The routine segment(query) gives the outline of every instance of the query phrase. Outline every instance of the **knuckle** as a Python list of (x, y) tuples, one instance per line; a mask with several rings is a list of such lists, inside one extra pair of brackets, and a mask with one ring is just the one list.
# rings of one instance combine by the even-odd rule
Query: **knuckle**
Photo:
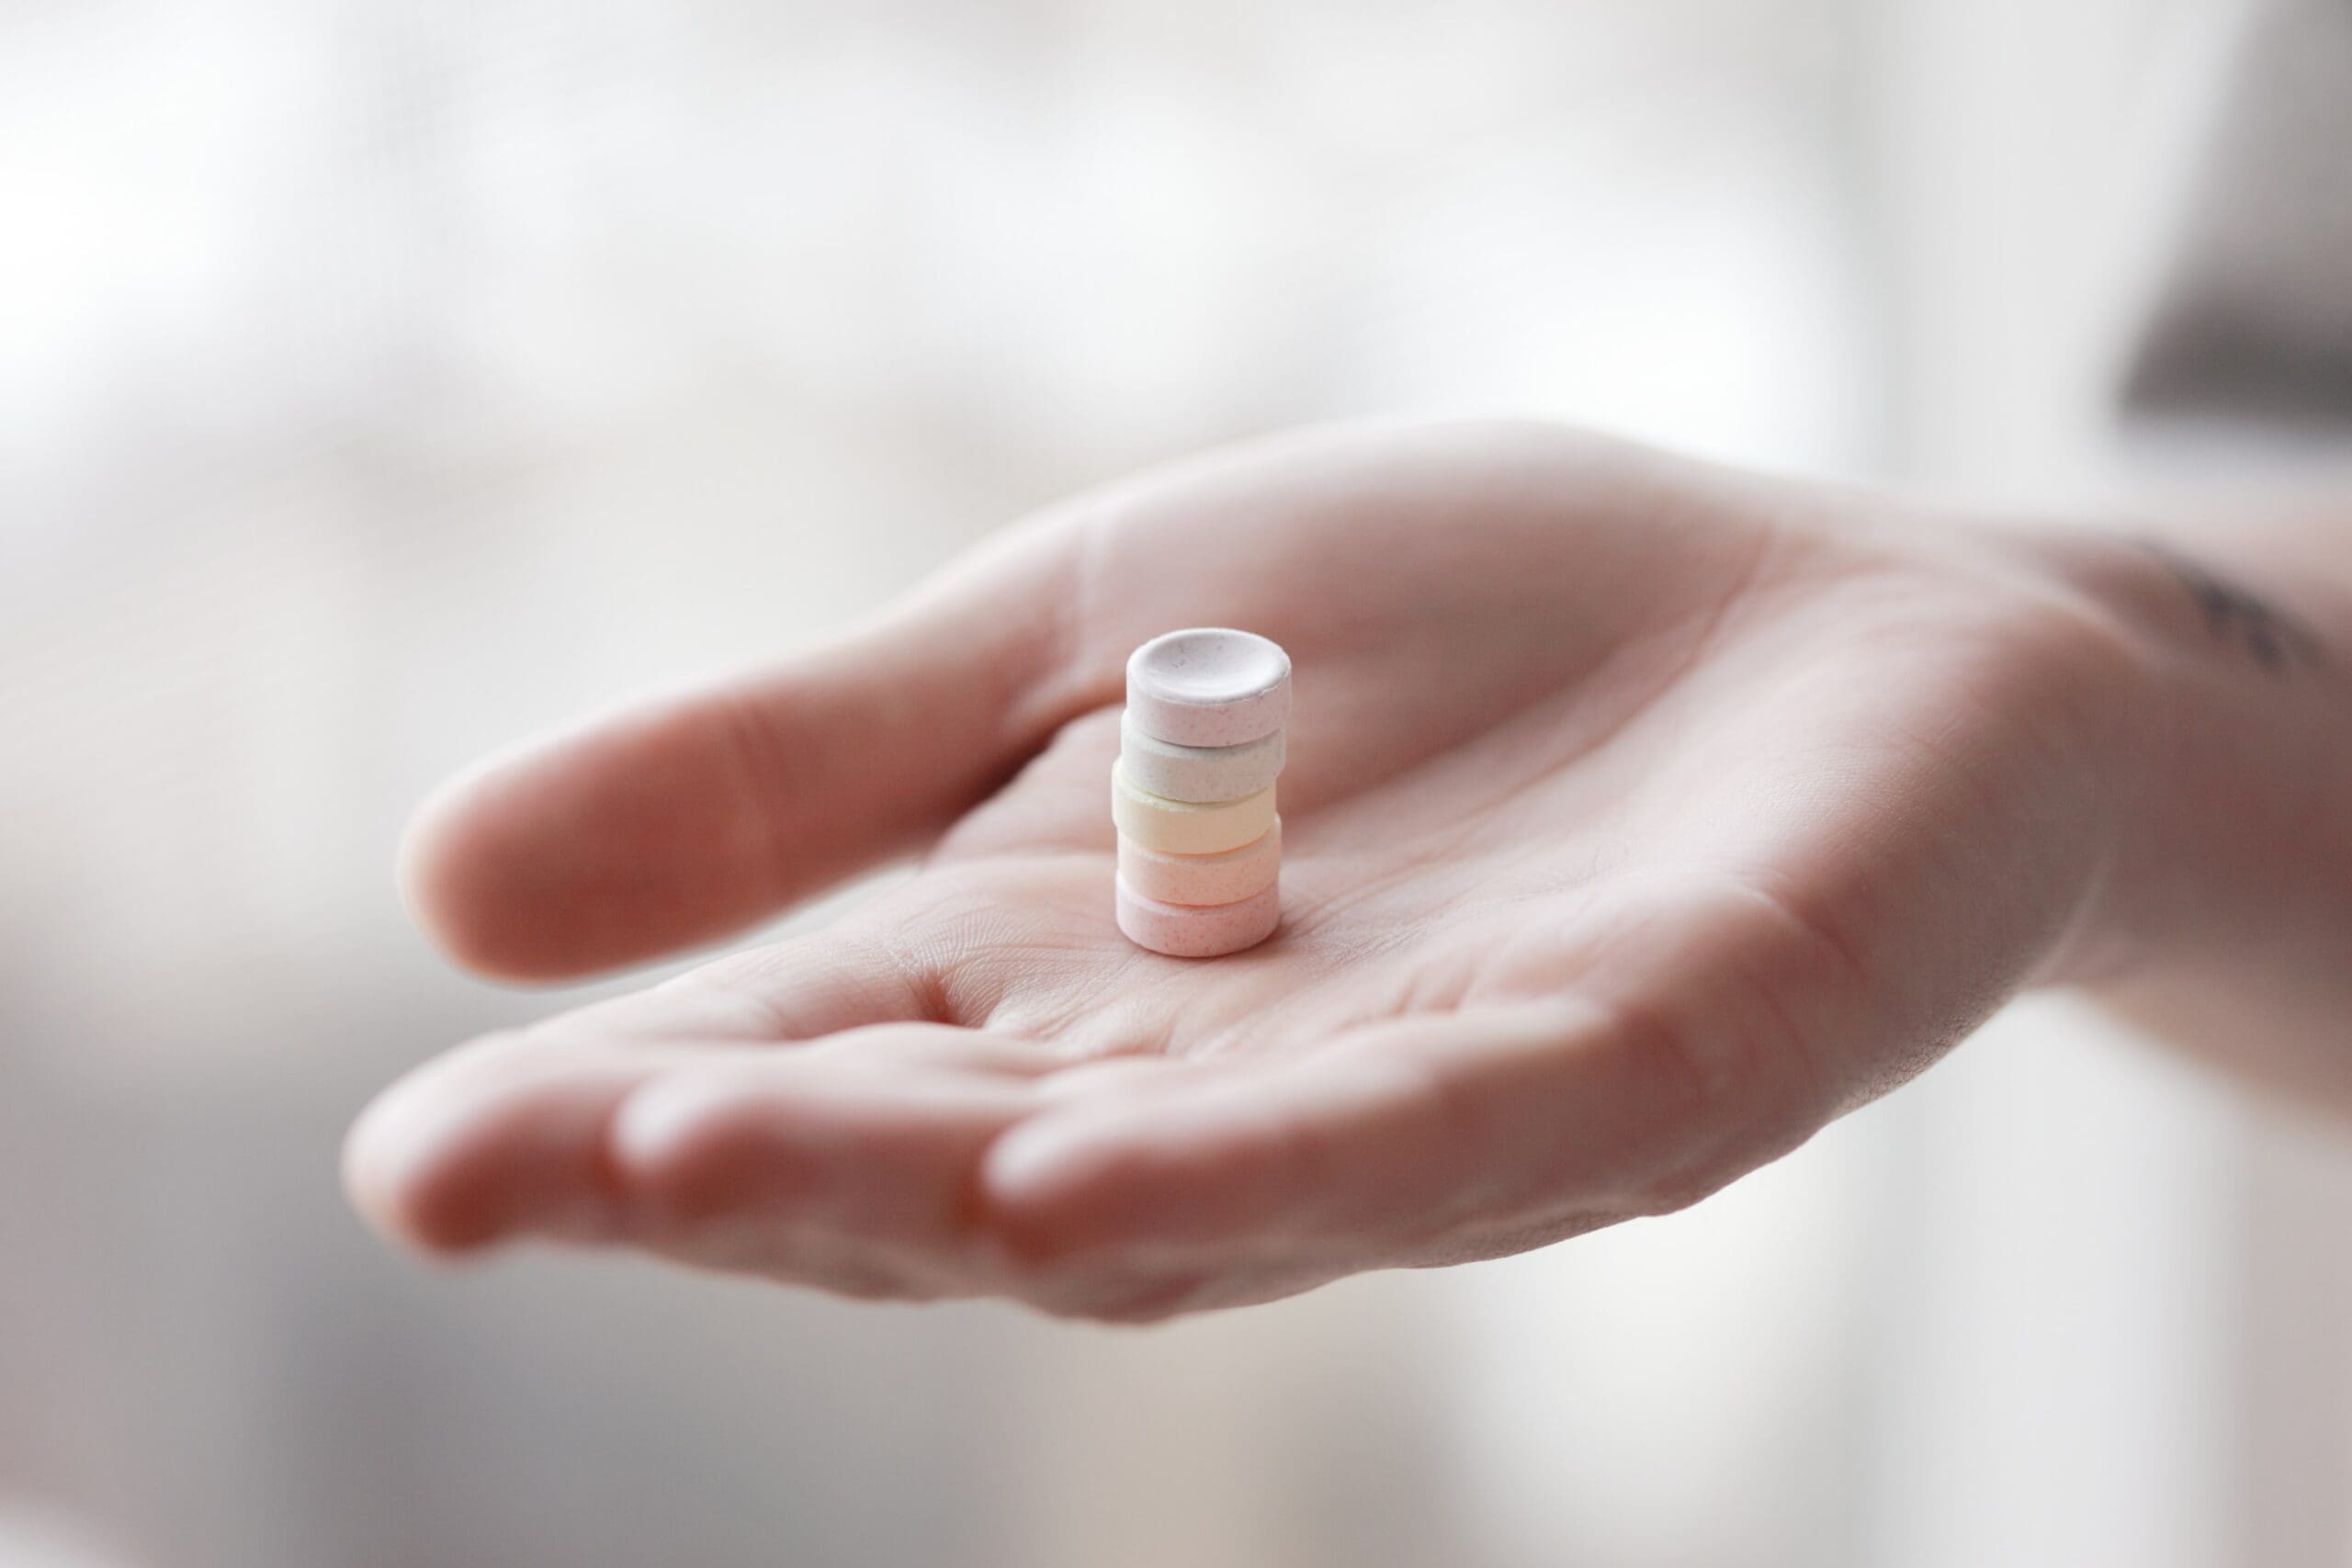
[(1730, 1021), (1703, 1026), (1686, 1017), (1656, 1010), (1633, 1010), (1619, 1016), (1621, 1035), (1662, 1092), (1669, 1111), (1666, 1147), (1630, 1196), (1638, 1213), (1659, 1213), (1679, 1211), (1717, 1190), (1769, 1157), (1763, 1151), (1793, 1145), (1787, 1130), (1808, 1125), (1803, 1114), (1792, 1110), (1791, 1054), (1777, 1029)]
[(1734, 1027), (1701, 1027), (1680, 1012), (1638, 1006), (1619, 1012), (1616, 1030), (1635, 1057), (1678, 1107), (1685, 1125), (1708, 1124), (1753, 1112), (1759, 1088), (1769, 1085), (1774, 1073), (1750, 1031)]
[(817, 1190), (821, 1171), (819, 1162), (794, 1139), (775, 1135), (759, 1118), (748, 1114), (731, 1085), (721, 1077), (698, 1073), (658, 1079), (631, 1092), (616, 1110), (609, 1128), (607, 1158), (617, 1186), (643, 1222), (679, 1232), (708, 1229), (734, 1217), (766, 1223), (808, 1198)]

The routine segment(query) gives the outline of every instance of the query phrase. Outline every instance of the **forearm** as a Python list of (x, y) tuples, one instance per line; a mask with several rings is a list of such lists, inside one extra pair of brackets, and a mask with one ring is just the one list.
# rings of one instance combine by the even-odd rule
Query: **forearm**
[(2114, 853), (2066, 977), (2160, 1032), (2278, 1086), (2352, 1108), (2352, 488), (2325, 498), (2208, 507), (2157, 524), (2132, 540), (2059, 547), (2077, 577), (2125, 629), (2146, 677), (2112, 777), (2118, 817)]

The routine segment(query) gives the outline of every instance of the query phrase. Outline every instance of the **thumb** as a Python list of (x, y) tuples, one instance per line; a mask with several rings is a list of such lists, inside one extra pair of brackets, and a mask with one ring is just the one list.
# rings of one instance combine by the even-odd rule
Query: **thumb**
[(435, 794), (421, 810), (401, 850), (402, 889), (416, 917), (458, 962), (511, 979), (556, 979), (644, 959), (729, 934), (935, 834), (1013, 773), (1069, 717), (1115, 697), (1116, 669), (1080, 670), (1071, 629), (1077, 524), (1060, 519), (1012, 534), (961, 562), (877, 623), (786, 667), (650, 704), (528, 745), (475, 768)]

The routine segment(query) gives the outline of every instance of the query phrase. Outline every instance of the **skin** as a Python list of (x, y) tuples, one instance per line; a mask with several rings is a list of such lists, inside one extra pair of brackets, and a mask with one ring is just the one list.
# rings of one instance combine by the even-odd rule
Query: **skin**
[[(2227, 987), (2266, 930), (2340, 953), (2352, 923), (2330, 858), (2273, 874), (2182, 849), (2179, 834), (2220, 810), (2321, 828), (2341, 760), (2313, 751), (2301, 795), (2233, 783), (2250, 736), (2343, 706), (2321, 636), (2271, 603), (2267, 653), (2177, 555), (2057, 530), (2014, 528), (1884, 495), (1739, 474), (1541, 425), (1476, 425), (1322, 433), (1238, 451), (1085, 499), (1003, 536), (878, 621), (813, 658), (540, 743), (456, 783), (424, 810), (404, 852), (403, 885), (419, 918), (462, 964), (509, 979), (574, 976), (715, 941), (874, 864), (917, 852), (919, 872), (818, 931), (733, 953), (652, 988), (462, 1047), (395, 1085), (353, 1130), (345, 1164), (356, 1202), (384, 1231), (437, 1253), (532, 1238), (617, 1247), (865, 1297), (1006, 1296), (1059, 1314), (1132, 1321), (1273, 1298), (1361, 1270), (1494, 1257), (1690, 1203), (1914, 1076), (2027, 985), (2081, 983), (2168, 1017)], [(1283, 781), (1284, 926), (1261, 949), (1205, 963), (1139, 952), (1114, 929), (1108, 790), (1126, 652), (1172, 626), (1257, 629), (1292, 652), (1298, 700)], [(2239, 1054), (2282, 1081), (2330, 1077), (2330, 965), (2290, 961), (2278, 1048)]]

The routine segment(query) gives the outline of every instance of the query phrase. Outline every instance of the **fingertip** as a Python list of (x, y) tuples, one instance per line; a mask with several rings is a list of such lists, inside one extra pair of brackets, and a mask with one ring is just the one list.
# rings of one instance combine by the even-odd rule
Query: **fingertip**
[(617, 1215), (605, 1142), (614, 1108), (643, 1071), (625, 1059), (600, 1060), (577, 1051), (548, 1049), (526, 1038), (496, 1034), (414, 1071), (366, 1108), (347, 1135), (342, 1160), (346, 1189), (359, 1213), (389, 1237), (432, 1256), (467, 1253), (524, 1234), (593, 1240), (611, 1234)]
[(551, 741), (478, 764), (438, 787), (418, 806), (404, 834), (396, 865), (396, 882), (412, 918), (452, 962), (485, 978), (514, 984), (547, 983), (577, 976), (639, 956), (633, 946), (613, 942), (606, 910), (616, 902), (609, 886), (614, 823), (591, 795), (598, 772), (573, 744)]
[(453, 961), (485, 977), (527, 985), (577, 977), (716, 939), (771, 912), (784, 899), (763, 801), (745, 761), (744, 728), (727, 721), (728, 703), (707, 697), (661, 705), (608, 717), (492, 757), (428, 795), (411, 818), (396, 863), (396, 880), (412, 916)]
[(515, 942), (512, 924), (497, 917), (506, 842), (496, 828), (496, 811), (477, 809), (476, 784), (484, 771), (478, 768), (438, 787), (416, 807), (403, 831), (395, 863), (395, 886), (412, 920), (452, 962), (486, 979), (525, 984), (555, 977), (543, 954)]
[(465, 1128), (446, 1116), (436, 1116), (408, 1082), (386, 1091), (362, 1111), (345, 1136), (340, 1159), (343, 1188), (355, 1209), (379, 1235), (429, 1258), (450, 1258), (481, 1250), (500, 1233), (471, 1169), (480, 1160), (469, 1148)]

